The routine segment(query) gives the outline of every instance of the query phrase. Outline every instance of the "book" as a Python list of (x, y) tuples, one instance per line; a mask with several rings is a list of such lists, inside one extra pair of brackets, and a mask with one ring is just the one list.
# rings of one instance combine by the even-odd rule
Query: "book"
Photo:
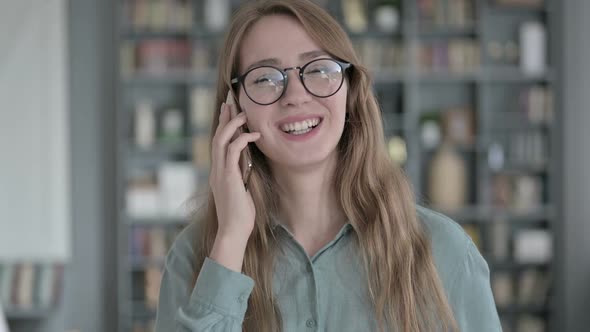
[(462, 226), (464, 230), (470, 237), (477, 248), (481, 251), (481, 242), (480, 229), (478, 225), (470, 224), (463, 224)]
[(526, 270), (521, 273), (519, 277), (519, 289), (518, 300), (519, 304), (523, 305), (542, 306), (546, 303), (548, 296), (550, 284), (549, 273), (535, 270)]
[(3, 268), (2, 279), (0, 279), (0, 303), (8, 304), (12, 302), (11, 297), (11, 293), (14, 277), (14, 264), (2, 264)]
[(492, 289), (496, 305), (503, 306), (508, 306), (514, 304), (514, 289), (512, 279), (512, 275), (506, 272), (494, 272), (492, 279)]
[(162, 259), (166, 256), (168, 249), (167, 241), (166, 236), (166, 230), (160, 227), (154, 227), (149, 230), (149, 257), (153, 259)]
[(158, 301), (160, 288), (161, 278), (161, 269), (158, 267), (148, 267), (145, 272), (144, 278), (145, 292), (145, 303), (147, 308), (152, 310), (157, 308)]
[(20, 271), (19, 276), (20, 280), (18, 286), (17, 293), (14, 304), (22, 309), (31, 309), (33, 306), (33, 302), (34, 280), (35, 276), (34, 273), (35, 269), (32, 263), (24, 263), (20, 265)]
[(212, 89), (208, 88), (197, 87), (191, 90), (190, 99), (190, 116), (191, 126), (198, 131), (206, 131), (211, 127), (212, 119), (212, 115), (214, 112), (214, 93)]
[(40, 270), (40, 275), (38, 276), (39, 282), (39, 286), (37, 290), (38, 304), (42, 307), (48, 307), (52, 304), (53, 300), (52, 301), (53, 294), (52, 290), (54, 282), (53, 280), (55, 276), (54, 271), (54, 266), (47, 264), (42, 264)]
[(192, 151), (193, 163), (197, 169), (204, 170), (208, 169), (210, 165), (210, 156), (209, 139), (208, 135), (204, 134), (200, 134), (193, 137), (192, 141), (193, 145)]

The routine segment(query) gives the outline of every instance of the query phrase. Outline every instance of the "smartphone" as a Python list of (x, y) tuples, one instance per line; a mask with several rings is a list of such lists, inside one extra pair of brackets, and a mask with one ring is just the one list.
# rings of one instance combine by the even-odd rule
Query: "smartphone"
[[(248, 184), (251, 172), (252, 166), (252, 160), (249, 145), (249, 143), (242, 151), (240, 155), (239, 165), (242, 173), (242, 177), (244, 185), (247, 192), (248, 188)], [(226, 100), (226, 104), (236, 106), (233, 94), (230, 88)], [(236, 138), (246, 130), (247, 132), (247, 128), (245, 125), (239, 127), (236, 132), (233, 138), (234, 139)], [(231, 113), (232, 119), (236, 117), (241, 110), (238, 110), (239, 107), (231, 108), (232, 115)]]

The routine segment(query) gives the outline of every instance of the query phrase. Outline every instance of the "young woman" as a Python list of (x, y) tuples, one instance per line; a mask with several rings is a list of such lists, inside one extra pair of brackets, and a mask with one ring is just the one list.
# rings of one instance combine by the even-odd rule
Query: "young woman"
[[(456, 223), (439, 214), (416, 205), (414, 196), (403, 172), (390, 161), (386, 150), (380, 110), (371, 89), (371, 78), (360, 62), (345, 32), (324, 10), (308, 0), (249, 1), (237, 11), (228, 32), (220, 57), (215, 119), (212, 127), (210, 189), (208, 205), (176, 240), (167, 258), (161, 286), (156, 331), (472, 331), (482, 332), (501, 330), (489, 283), (489, 271), (487, 265), (470, 239)], [(251, 153), (251, 173), (246, 188), (239, 159), (248, 148)], [(233, 94), (237, 104), (222, 102), (231, 100)]]

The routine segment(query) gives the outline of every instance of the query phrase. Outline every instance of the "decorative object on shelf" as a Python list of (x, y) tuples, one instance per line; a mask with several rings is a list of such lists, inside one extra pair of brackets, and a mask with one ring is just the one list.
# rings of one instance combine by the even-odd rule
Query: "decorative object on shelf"
[(361, 33), (366, 31), (368, 27), (366, 12), (364, 1), (360, 0), (341, 0), (343, 14), (346, 27), (353, 33)]
[(475, 120), (474, 113), (469, 107), (457, 107), (446, 110), (442, 114), (442, 119), (444, 139), (454, 145), (469, 147), (473, 146), (475, 142)]
[(144, 99), (136, 102), (135, 107), (135, 123), (134, 127), (135, 133), (135, 145), (143, 149), (148, 149), (154, 146), (156, 134), (156, 123), (154, 106), (151, 100)]
[(467, 201), (467, 169), (465, 161), (450, 143), (444, 142), (435, 154), (430, 162), (429, 175), (429, 197), (433, 206), (447, 212), (457, 211), (466, 205)]
[(397, 164), (401, 166), (405, 165), (407, 158), (407, 148), (405, 140), (399, 136), (394, 136), (388, 139), (388, 148), (389, 154), (392, 160)]
[(179, 216), (186, 216), (188, 212), (185, 205), (197, 186), (197, 181), (195, 169), (190, 162), (167, 161), (163, 163), (158, 170), (158, 181), (160, 193), (160, 199), (162, 212), (166, 215)]
[(514, 258), (516, 262), (523, 263), (546, 263), (551, 262), (553, 249), (551, 235), (546, 229), (528, 229), (519, 231), (515, 234), (514, 243)]
[(180, 142), (184, 138), (183, 129), (184, 125), (183, 114), (179, 109), (172, 108), (166, 110), (163, 112), (162, 121), (160, 140), (164, 142)]
[(523, 23), (520, 28), (520, 46), (521, 50), (520, 55), (520, 63), (522, 71), (526, 74), (533, 75), (543, 75), (546, 71), (546, 34), (544, 25), (542, 23), (532, 21)]
[(431, 150), (435, 148), (440, 144), (442, 135), (441, 136), (441, 132), (440, 125), (438, 121), (438, 117), (431, 116), (427, 116), (423, 118), (421, 126), (421, 139), (423, 147), (428, 150)]
[(205, 25), (210, 31), (214, 32), (218, 32), (223, 30), (228, 24), (230, 13), (230, 0), (205, 0), (204, 7), (204, 17)]
[(159, 215), (160, 209), (160, 198), (157, 184), (154, 173), (149, 173), (140, 174), (132, 177), (128, 182), (125, 194), (125, 206), (128, 215), (135, 218), (151, 217)]
[(396, 32), (399, 28), (400, 21), (399, 2), (398, 0), (381, 0), (377, 5), (374, 11), (374, 18), (377, 28), (381, 31), (387, 33), (392, 33)]
[(538, 177), (529, 175), (520, 175), (515, 178), (514, 188), (513, 203), (515, 210), (520, 211), (530, 211), (539, 208), (542, 203), (542, 181)]
[(505, 154), (504, 149), (502, 145), (494, 141), (489, 147), (488, 152), (488, 157), (487, 159), (488, 163), (488, 167), (492, 170), (496, 170), (494, 171), (500, 170), (504, 167), (505, 163)]

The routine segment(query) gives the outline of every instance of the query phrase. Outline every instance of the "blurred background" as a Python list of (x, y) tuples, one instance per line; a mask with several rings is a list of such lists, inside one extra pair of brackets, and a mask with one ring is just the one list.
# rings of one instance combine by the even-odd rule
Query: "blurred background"
[[(187, 196), (207, 190), (209, 130), (216, 77), (217, 53), (226, 27), (240, 0), (0, 0), (0, 170), (0, 303), (12, 331), (151, 331), (153, 324), (164, 257), (176, 234), (187, 224)], [(488, 262), (491, 272), (491, 283), (504, 331), (590, 331), (590, 319), (585, 306), (590, 302), (590, 206), (590, 147), (590, 85), (589, 0), (318, 0), (346, 28), (363, 62), (373, 73), (375, 91), (381, 105), (387, 143), (391, 157), (405, 169), (414, 186), (419, 202), (449, 215), (464, 227)]]

